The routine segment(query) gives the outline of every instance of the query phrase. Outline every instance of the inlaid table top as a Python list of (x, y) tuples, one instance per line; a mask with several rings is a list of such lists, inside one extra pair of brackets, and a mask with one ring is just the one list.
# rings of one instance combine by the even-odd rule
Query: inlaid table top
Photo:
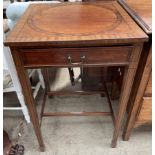
[(152, 32), (152, 0), (119, 0), (120, 3), (137, 22), (143, 29), (147, 34), (151, 34)]
[(34, 4), (30, 5), (26, 12), (21, 18), (6, 40), (4, 45), (15, 46), (19, 46), (42, 45), (54, 45), (63, 44), (69, 42), (73, 43), (87, 41), (92, 42), (96, 41), (104, 43), (114, 43), (137, 42), (141, 41), (142, 42), (147, 40), (147, 36), (141, 29), (118, 3), (114, 1), (108, 2), (105, 1), (101, 2), (71, 3), (49, 4)]

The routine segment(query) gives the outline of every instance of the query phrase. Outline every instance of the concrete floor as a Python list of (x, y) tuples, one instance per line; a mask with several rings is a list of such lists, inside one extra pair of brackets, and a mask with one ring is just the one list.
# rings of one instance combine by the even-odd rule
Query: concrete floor
[[(31, 124), (26, 124), (21, 112), (9, 111), (4, 111), (4, 129), (8, 132), (11, 139), (15, 142), (25, 145), (25, 155), (151, 155), (152, 151), (152, 141), (151, 126), (144, 126), (134, 130), (129, 141), (127, 142), (122, 141), (121, 136), (118, 141), (118, 145), (117, 148), (111, 148), (110, 145), (112, 137), (113, 130), (113, 126), (111, 118), (110, 116), (102, 117), (101, 116), (97, 117), (62, 117), (44, 118), (41, 128), (46, 148), (46, 152), (43, 153), (39, 152), (38, 144)], [(108, 105), (106, 99), (96, 95), (93, 96), (86, 96), (64, 97), (55, 97), (52, 99), (47, 98), (46, 111), (70, 111), (78, 111), (82, 110), (87, 111), (91, 111), (92, 109), (98, 111), (109, 111)], [(14, 93), (9, 93), (4, 95), (4, 104), (11, 104), (15, 106), (19, 104), (16, 97)], [(42, 91), (40, 91), (40, 95), (38, 95), (37, 100), (36, 106), (39, 112), (40, 111), (42, 95)], [(117, 107), (117, 102), (113, 103), (114, 108)], [(21, 137), (18, 136), (19, 131), (21, 133)]]
[[(110, 147), (113, 131), (113, 125), (111, 117), (109, 116), (102, 117), (102, 116), (97, 117), (93, 116), (69, 117), (61, 117), (43, 118), (42, 126), (41, 128), (44, 141), (46, 148), (46, 152), (42, 153), (39, 152), (38, 144), (36, 138), (33, 128), (32, 124), (26, 124), (21, 111), (4, 111), (4, 129), (8, 132), (10, 137), (14, 143), (18, 143), (25, 146), (25, 155), (151, 155), (152, 146), (151, 137), (151, 126), (144, 126), (133, 131), (130, 141), (126, 142), (122, 141), (121, 135), (120, 135), (117, 148), (114, 149)], [(100, 95), (95, 95), (91, 96), (57, 97), (51, 98), (47, 98), (45, 112), (56, 111), (109, 111), (109, 106), (108, 106), (106, 98), (100, 97)], [(58, 70), (50, 70), (51, 90), (73, 89), (70, 83), (70, 80), (68, 74), (68, 69), (62, 68)], [(4, 104), (8, 105), (19, 106), (16, 95), (13, 93), (4, 94)], [(40, 115), (41, 104), (43, 96), (43, 91), (40, 91), (36, 99), (36, 105), (38, 113)], [(113, 102), (113, 107), (116, 113), (118, 105), (118, 101), (117, 100)], [(74, 69), (75, 73), (75, 79), (79, 74), (79, 68)], [(81, 85), (78, 81), (74, 87), (79, 89)], [(37, 80), (37, 76), (33, 79)], [(17, 136), (20, 132), (21, 136)]]

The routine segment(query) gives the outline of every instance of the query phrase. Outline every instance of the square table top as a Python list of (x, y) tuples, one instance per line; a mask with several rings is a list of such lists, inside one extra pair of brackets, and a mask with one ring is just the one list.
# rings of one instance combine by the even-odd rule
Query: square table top
[(119, 2), (133, 18), (142, 28), (147, 34), (152, 34), (152, 0), (119, 0)]
[(52, 46), (56, 45), (87, 44), (99, 43), (103, 44), (110, 43), (110, 44), (114, 43), (143, 42), (148, 40), (147, 35), (143, 31), (126, 12), (116, 1), (104, 1), (100, 2), (65, 3), (55, 4), (34, 4), (30, 5), (24, 14), (17, 23), (13, 30), (10, 33), (4, 43), (5, 45), (12, 46), (42, 46), (48, 45)]

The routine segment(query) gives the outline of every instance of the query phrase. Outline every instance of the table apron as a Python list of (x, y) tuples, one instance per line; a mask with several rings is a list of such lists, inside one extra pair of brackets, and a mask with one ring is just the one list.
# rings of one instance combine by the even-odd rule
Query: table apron
[(133, 50), (133, 46), (113, 46), (111, 47), (92, 47), (72, 48), (47, 48), (39, 49), (41, 48), (25, 49), (18, 49), (18, 54), (22, 63), (25, 68), (29, 68), (56, 67), (90, 67), (111, 66), (128, 66), (131, 60), (131, 55)]

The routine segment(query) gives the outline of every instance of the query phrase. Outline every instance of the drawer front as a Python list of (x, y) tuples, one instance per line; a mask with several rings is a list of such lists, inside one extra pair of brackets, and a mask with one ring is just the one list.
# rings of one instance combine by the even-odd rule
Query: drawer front
[(142, 106), (139, 113), (138, 117), (138, 121), (145, 121), (143, 122), (147, 121), (151, 121), (152, 119), (152, 98), (144, 98), (142, 102)]
[(19, 52), (20, 57), (25, 66), (46, 66), (44, 65), (51, 66), (67, 66), (71, 65), (77, 66), (82, 64), (83, 65), (101, 65), (110, 63), (117, 64), (126, 64), (130, 61), (130, 57), (133, 46), (123, 46), (121, 47), (103, 47), (75, 48), (57, 48), (37, 49), (20, 49)]
[(147, 86), (145, 91), (145, 95), (148, 96), (152, 96), (152, 73), (151, 73)]

